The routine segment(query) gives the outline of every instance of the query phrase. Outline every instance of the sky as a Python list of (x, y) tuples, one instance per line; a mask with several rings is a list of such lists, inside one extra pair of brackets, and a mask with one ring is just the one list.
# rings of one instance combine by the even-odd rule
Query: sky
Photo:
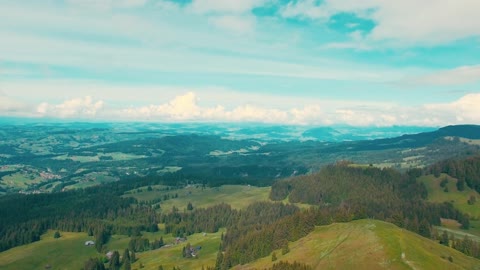
[(0, 0), (0, 116), (89, 121), (219, 122), (237, 122), (326, 126), (331, 125), (376, 126), (408, 125), (421, 126), (441, 126), (455, 124), (480, 124), (480, 0), (322, 0), (21, 0)]

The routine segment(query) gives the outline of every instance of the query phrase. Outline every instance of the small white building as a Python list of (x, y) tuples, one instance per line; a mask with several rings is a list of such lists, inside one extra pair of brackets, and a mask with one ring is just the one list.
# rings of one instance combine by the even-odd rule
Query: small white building
[(90, 240), (85, 242), (85, 246), (91, 246), (95, 245), (95, 242)]

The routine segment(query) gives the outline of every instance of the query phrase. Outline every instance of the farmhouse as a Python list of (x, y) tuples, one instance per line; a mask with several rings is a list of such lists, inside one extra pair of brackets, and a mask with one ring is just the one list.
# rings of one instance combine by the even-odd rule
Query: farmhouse
[(114, 253), (113, 251), (109, 251), (106, 253), (106, 257), (110, 260), (111, 260)]
[(95, 245), (95, 242), (90, 240), (85, 242), (85, 246), (91, 246)]

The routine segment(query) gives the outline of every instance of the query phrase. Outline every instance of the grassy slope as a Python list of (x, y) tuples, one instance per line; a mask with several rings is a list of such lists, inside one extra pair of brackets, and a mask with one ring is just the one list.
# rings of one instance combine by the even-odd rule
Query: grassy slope
[[(132, 269), (139, 268), (142, 263), (145, 270), (157, 270), (161, 264), (166, 269), (171, 269), (175, 266), (183, 270), (188, 269), (201, 269), (203, 265), (206, 269), (207, 266), (214, 266), (220, 243), (221, 235), (224, 230), (217, 233), (204, 235), (202, 234), (196, 234), (189, 236), (187, 242), (181, 244), (166, 248), (140, 253), (137, 254), (138, 261), (132, 265)], [(198, 254), (198, 258), (191, 258), (187, 259), (182, 257), (182, 248), (188, 243), (195, 247), (199, 246), (203, 247)], [(166, 243), (170, 242), (167, 238)]]
[[(282, 256), (280, 250), (275, 251), (279, 261), (297, 261), (306, 263), (317, 269), (438, 269), (480, 269), (480, 261), (466, 256), (450, 248), (438, 244), (430, 240), (399, 228), (391, 224), (373, 220), (360, 220), (348, 223), (334, 224), (327, 226), (317, 227), (315, 231), (303, 238), (290, 244), (290, 253)], [(273, 264), (270, 256), (261, 259), (251, 264), (237, 267), (234, 269), (263, 269), (269, 267)], [(450, 255), (453, 259), (453, 264), (447, 260)]]
[(85, 241), (92, 240), (92, 237), (88, 237), (86, 233), (77, 233), (61, 232), (61, 238), (55, 240), (53, 236), (54, 232), (50, 231), (43, 235), (40, 241), (26, 245), (20, 246), (0, 253), (0, 269), (10, 269), (14, 270), (21, 269), (43, 269), (48, 263), (53, 267), (50, 269), (81, 269), (85, 261), (90, 257), (94, 257), (98, 255), (94, 247), (88, 247), (84, 246)]
[[(10, 269), (14, 270), (21, 269), (44, 269), (46, 265), (51, 265), (53, 269), (82, 269), (85, 261), (92, 257), (104, 257), (104, 254), (97, 253), (94, 247), (88, 247), (84, 246), (85, 241), (93, 239), (84, 233), (73, 233), (65, 232), (61, 233), (62, 237), (58, 239), (53, 238), (54, 231), (50, 231), (41, 237), (41, 241), (11, 249), (4, 252), (0, 253), (0, 269)], [(171, 269), (175, 266), (179, 266), (182, 269), (201, 269), (201, 266), (214, 266), (220, 242), (222, 230), (217, 233), (204, 235), (200, 234), (189, 236), (187, 242), (167, 248), (137, 253), (137, 261), (132, 265), (132, 269), (136, 269), (140, 268), (140, 263), (144, 265), (146, 270), (151, 269), (158, 269), (158, 265), (163, 265), (167, 269)], [(123, 235), (113, 235), (107, 245), (106, 250), (118, 250), (121, 255), (126, 247), (127, 248), (131, 238)], [(181, 256), (182, 248), (188, 243), (195, 247), (202, 246), (198, 259), (186, 259)], [(161, 233), (148, 233), (144, 232), (143, 236), (153, 241), (155, 239), (159, 239), (162, 235), (166, 244), (173, 243), (175, 239), (170, 235), (164, 235)]]
[[(477, 197), (477, 200), (480, 200), (479, 194), (475, 191), (466, 186), (464, 191), (458, 191), (456, 187), (457, 179), (451, 177), (445, 174), (443, 174), (437, 178), (432, 175), (422, 176), (419, 180), (424, 183), (428, 191), (428, 200), (434, 202), (452, 202), (454, 206), (461, 211), (468, 214), (472, 217), (476, 219), (480, 219), (480, 201), (475, 203), (474, 205), (469, 205), (467, 202), (470, 196), (473, 195)], [(440, 182), (447, 177), (448, 181), (447, 185), (449, 192), (444, 192), (442, 187), (440, 186)]]
[[(388, 223), (372, 220), (360, 220), (355, 222), (335, 224), (319, 227), (306, 237), (290, 244), (290, 253), (282, 256), (280, 250), (275, 251), (279, 260), (301, 261), (311, 265), (316, 269), (467, 269), (480, 269), (480, 261), (466, 256), (452, 249), (448, 248)], [(89, 257), (100, 256), (93, 247), (85, 247), (83, 242), (92, 238), (83, 233), (63, 233), (60, 239), (53, 239), (53, 230), (43, 236), (41, 241), (19, 247), (0, 253), (0, 269), (42, 269), (48, 264), (52, 265), (52, 269), (80, 269)], [(193, 246), (202, 246), (198, 259), (186, 259), (181, 256), (181, 251), (185, 243), (170, 247), (147, 252), (137, 253), (138, 261), (132, 265), (132, 269), (138, 269), (142, 263), (145, 270), (158, 269), (158, 265), (163, 265), (165, 269), (171, 269), (175, 266), (185, 269), (200, 269), (204, 266), (214, 266), (222, 231), (214, 234), (196, 234), (188, 237), (188, 242)], [(113, 236), (108, 245), (108, 250), (119, 250), (121, 254), (131, 238), (124, 236)], [(236, 269), (263, 269), (272, 265), (270, 256), (249, 265), (236, 267)], [(149, 234), (145, 232), (144, 236), (152, 240), (160, 237), (161, 233)], [(164, 236), (165, 242), (170, 244), (173, 240), (172, 236)], [(450, 255), (453, 259), (453, 264), (447, 260)]]
[(166, 194), (175, 195), (173, 194), (178, 194), (178, 198), (170, 199), (166, 201), (162, 201), (160, 204), (163, 210), (171, 210), (173, 206), (174, 206), (181, 210), (186, 209), (188, 202), (192, 203), (194, 207), (200, 208), (204, 208), (218, 204), (223, 202), (229, 204), (234, 208), (238, 209), (247, 207), (250, 204), (257, 201), (265, 201), (269, 200), (270, 187), (260, 187), (233, 185), (226, 185), (219, 187), (202, 189), (201, 187), (194, 187), (192, 186), (177, 190), (165, 191), (156, 191), (155, 188), (151, 191), (147, 191), (146, 188), (142, 188), (143, 192), (139, 193), (132, 193), (124, 196), (131, 196), (141, 201), (162, 198)]

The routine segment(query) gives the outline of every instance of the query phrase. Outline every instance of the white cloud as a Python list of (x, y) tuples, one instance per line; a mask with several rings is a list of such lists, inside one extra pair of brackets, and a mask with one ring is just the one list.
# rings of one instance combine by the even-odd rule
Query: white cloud
[(0, 113), (4, 115), (13, 116), (24, 113), (29, 114), (27, 105), (6, 95), (1, 91), (0, 92)]
[(456, 101), (450, 103), (438, 104), (429, 104), (425, 105), (425, 108), (434, 118), (443, 123), (448, 122), (448, 124), (456, 124), (473, 123), (480, 124), (480, 93), (472, 93), (464, 96)]
[(234, 0), (193, 0), (190, 4), (186, 6), (186, 10), (198, 14), (207, 14), (207, 19), (209, 23), (220, 29), (227, 30), (236, 34), (241, 34), (252, 33), (255, 29), (256, 17), (251, 14), (251, 11), (256, 7), (264, 5), (269, 0), (240, 0), (242, 1)]
[(189, 7), (191, 11), (198, 13), (209, 13), (232, 14), (240, 14), (249, 12), (256, 7), (261, 6), (267, 2), (266, 0), (213, 0), (193, 0)]
[[(185, 92), (182, 87), (124, 87), (84, 85), (70, 86), (66, 85), (70, 93), (95, 94), (95, 98), (88, 96), (82, 98), (70, 97), (63, 101), (44, 103), (20, 99), (16, 96), (0, 95), (0, 115), (51, 117), (69, 119), (97, 119), (121, 121), (194, 122), (251, 122), (302, 125), (321, 125), (344, 124), (355, 126), (381, 126), (402, 125), (441, 126), (453, 124), (480, 124), (480, 93), (468, 94), (452, 102), (408, 106), (390, 102), (374, 102), (343, 100), (328, 100), (312, 98), (303, 98), (285, 95), (242, 93), (219, 88), (193, 89), (189, 92)], [(38, 91), (48, 100), (67, 91), (60, 89), (54, 92), (55, 85), (47, 90)], [(32, 86), (26, 86), (24, 90), (7, 87), (4, 92), (9, 95), (12, 91), (23, 97), (25, 91), (32, 93)], [(128, 96), (121, 93), (139, 93), (128, 100), (116, 100), (110, 95)], [(146, 100), (157, 100), (150, 105), (144, 105)], [(81, 89), (95, 89), (90, 92)], [(108, 100), (108, 104), (104, 100)]]
[(286, 6), (280, 9), (280, 15), (284, 17), (289, 18), (297, 17), (311, 19), (327, 19), (331, 15), (329, 11), (325, 8), (321, 6), (317, 5), (317, 1), (313, 0), (305, 0), (299, 1), (294, 2), (294, 1), (289, 2)]
[(254, 29), (256, 20), (254, 16), (239, 16), (226, 15), (222, 16), (213, 16), (209, 18), (209, 22), (218, 28), (230, 31), (234, 33), (252, 33)]
[(148, 0), (67, 0), (66, 3), (72, 6), (85, 8), (106, 11), (104, 10), (109, 10), (113, 8), (132, 8), (141, 7), (146, 4)]
[(198, 104), (199, 100), (196, 94), (192, 92), (177, 96), (170, 101), (166, 103), (158, 105), (153, 105), (137, 107), (131, 107), (127, 109), (120, 110), (117, 114), (129, 119), (144, 120), (171, 121), (217, 121), (240, 122), (282, 123), (289, 123), (294, 124), (293, 114), (285, 110), (269, 108), (250, 104), (238, 105), (228, 109), (222, 105), (202, 106)]
[(167, 0), (159, 0), (159, 1), (155, 3), (155, 6), (163, 10), (170, 11), (177, 11), (180, 9), (180, 5), (175, 2)]
[[(344, 124), (355, 126), (381, 126), (404, 125), (435, 126), (469, 123), (480, 124), (480, 108), (474, 104), (480, 104), (480, 94), (469, 94), (452, 103), (434, 104), (428, 104), (411, 107), (402, 106), (397, 104), (381, 103), (372, 103), (368, 104), (360, 102), (344, 101), (326, 101), (316, 100), (299, 102), (299, 100), (289, 103), (297, 105), (284, 108), (269, 108), (267, 104), (253, 105), (249, 103), (235, 106), (229, 109), (222, 105), (202, 106), (198, 104), (198, 99), (195, 93), (191, 92), (179, 96), (166, 104), (146, 106), (121, 110), (118, 114), (127, 119), (158, 121), (210, 121), (233, 122), (252, 122), (299, 125), (321, 125)], [(272, 96), (271, 102), (279, 101)]]
[(480, 81), (480, 65), (475, 65), (473, 66), (464, 66), (453, 69), (440, 71), (433, 73), (414, 78), (409, 78), (404, 80), (409, 84), (432, 85), (459, 85), (471, 83), (475, 83)]
[(94, 101), (91, 96), (87, 96), (83, 98), (76, 98), (67, 100), (60, 104), (51, 104), (44, 102), (37, 106), (37, 113), (41, 116), (55, 117), (62, 118), (92, 118), (96, 116), (99, 111), (103, 108), (104, 102), (100, 100), (98, 101)]
[(365, 38), (371, 42), (381, 42), (391, 46), (432, 45), (445, 43), (469, 37), (480, 36), (480, 20), (478, 20), (478, 10), (480, 10), (480, 1), (474, 0), (426, 0), (422, 1), (412, 0), (399, 1), (395, 0), (369, 0), (361, 1), (329, 0), (319, 3), (313, 0), (300, 0), (295, 2), (291, 2), (282, 9), (280, 14), (285, 17), (298, 17), (325, 21), (337, 13), (353, 13), (359, 17), (373, 20), (377, 24)]

